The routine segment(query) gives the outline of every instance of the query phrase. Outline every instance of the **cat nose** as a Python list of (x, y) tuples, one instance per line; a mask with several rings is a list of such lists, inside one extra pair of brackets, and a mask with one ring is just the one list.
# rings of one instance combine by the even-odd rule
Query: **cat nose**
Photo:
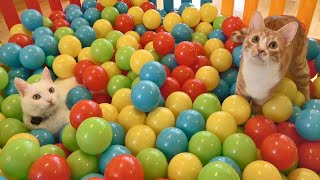
[(51, 99), (47, 101), (48, 103), (52, 104), (52, 99)]
[(258, 53), (260, 54), (265, 53), (265, 50), (261, 49), (258, 49)]

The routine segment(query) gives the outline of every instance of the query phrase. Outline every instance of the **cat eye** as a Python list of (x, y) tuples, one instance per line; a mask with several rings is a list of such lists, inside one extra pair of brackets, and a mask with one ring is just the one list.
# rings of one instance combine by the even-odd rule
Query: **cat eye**
[(253, 37), (252, 40), (253, 43), (258, 43), (260, 39), (259, 36), (258, 37), (257, 35)]
[(36, 100), (38, 100), (42, 97), (38, 94), (34, 94), (36, 95), (33, 95), (33, 99)]
[(269, 45), (269, 46), (271, 49), (275, 49), (279, 46), (278, 45), (275, 41), (272, 41)]
[(55, 92), (55, 90), (52, 86), (49, 90), (49, 94), (50, 92), (51, 94)]

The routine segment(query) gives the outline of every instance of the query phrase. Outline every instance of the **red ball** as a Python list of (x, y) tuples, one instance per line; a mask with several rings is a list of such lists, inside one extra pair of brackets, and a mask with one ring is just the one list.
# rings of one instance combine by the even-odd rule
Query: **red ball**
[(92, 65), (88, 67), (87, 67), (84, 72), (83, 75), (83, 83), (89, 90), (94, 91), (99, 91), (105, 89), (107, 85), (108, 81), (108, 75), (106, 71), (100, 66), (96, 65)]
[(205, 85), (201, 80), (195, 79), (189, 79), (184, 83), (182, 87), (182, 91), (189, 95), (189, 96), (192, 100), (193, 101), (200, 95), (207, 92), (207, 89)]
[(287, 170), (295, 165), (298, 161), (298, 152), (297, 147), (292, 139), (287, 136), (280, 133), (273, 133), (265, 138), (260, 148), (261, 152), (262, 159), (271, 163), (281, 171), (283, 170)]
[(297, 146), (299, 146), (299, 144), (300, 144), (305, 140), (297, 133), (295, 124), (288, 122), (283, 122), (281, 123), (280, 123), (276, 125), (277, 129), (278, 132), (288, 136), (289, 137), (294, 141)]
[(198, 42), (194, 42), (192, 43), (196, 46), (197, 50), (197, 55), (200, 56), (205, 56), (205, 50), (203, 45), (202, 45)]
[(94, 101), (99, 104), (104, 103), (111, 103), (111, 99), (112, 99), (110, 95), (108, 93), (104, 92), (100, 92), (96, 93), (93, 93), (92, 98), (93, 96), (93, 101)]
[(107, 166), (104, 175), (106, 180), (144, 180), (144, 177), (143, 168), (141, 164), (138, 160), (138, 159), (131, 155), (126, 154), (122, 154), (122, 155), (117, 156), (112, 159)]
[(123, 2), (129, 7), (127, 8), (131, 8), (133, 5), (133, 4), (132, 0), (116, 0), (119, 2)]
[(162, 66), (165, 68), (166, 73), (166, 77), (170, 77), (171, 76), (171, 72), (169, 68), (165, 65)]
[(170, 77), (166, 77), (165, 81), (161, 88), (160, 87), (160, 91), (164, 99), (168, 99), (166, 98), (172, 93), (180, 90), (181, 88), (178, 82), (175, 78)]
[(49, 16), (49, 19), (53, 22), (56, 20), (61, 19), (65, 19), (65, 15), (63, 11), (52, 11)]
[(132, 31), (134, 28), (134, 21), (131, 15), (126, 14), (122, 14), (120, 15), (116, 18), (115, 25), (116, 29), (122, 32), (123, 33), (127, 33), (125, 32)]
[(144, 33), (143, 34), (140, 39), (140, 43), (142, 47), (145, 47), (145, 45), (152, 41), (153, 41), (153, 40), (156, 35), (156, 33), (152, 31), (148, 31)]
[(69, 117), (71, 125), (72, 125), (74, 129), (77, 129), (82, 122), (88, 118), (93, 117), (102, 117), (102, 111), (98, 103), (95, 102), (91, 100), (82, 100), (78, 102), (71, 108)]
[(198, 70), (199, 69), (204, 66), (211, 66), (210, 60), (205, 56), (197, 56), (196, 60), (193, 64), (189, 66), (194, 72), (195, 74)]
[(260, 148), (261, 145), (264, 139), (271, 134), (278, 132), (276, 126), (273, 121), (269, 119), (264, 116), (254, 116), (248, 120), (245, 126), (245, 134), (252, 138), (258, 148)]
[(314, 98), (314, 93), (315, 89), (314, 84), (310, 79), (309, 85), (310, 97), (310, 98)]
[(145, 2), (141, 4), (140, 7), (145, 13), (146, 11), (152, 9), (156, 9), (156, 6), (151, 2)]
[(232, 41), (230, 37), (225, 43), (225, 49), (227, 49), (231, 54), (233, 52), (233, 48), (234, 50), (237, 46), (241, 45), (241, 43), (237, 43)]
[(103, 6), (98, 2), (96, 6), (96, 10), (97, 8), (101, 13), (105, 7)]
[(87, 60), (83, 60), (79, 62), (78, 62), (75, 67), (74, 70), (75, 77), (78, 83), (83, 84), (83, 75), (85, 70), (89, 67), (93, 65), (95, 65), (93, 61)]
[(63, 180), (69, 180), (71, 176), (71, 171), (66, 160), (62, 157), (58, 155), (54, 154), (48, 154), (41, 157), (34, 162), (31, 167), (29, 173), (29, 180), (58, 180), (56, 179)]
[(71, 154), (71, 150), (70, 152), (62, 143), (59, 143), (55, 144), (55, 145), (61, 148), (64, 152), (66, 156), (66, 158)]
[(192, 69), (189, 67), (185, 65), (180, 65), (176, 67), (172, 70), (171, 75), (171, 77), (175, 78), (178, 82), (180, 85), (181, 86), (188, 80), (194, 78), (195, 76), (195, 75)]
[(63, 27), (70, 27), (70, 24), (67, 20), (63, 19), (58, 19), (54, 21), (52, 26), (51, 29), (54, 33), (58, 28)]
[(241, 29), (243, 25), (243, 23), (242, 21), (239, 17), (235, 16), (229, 16), (231, 17), (226, 18), (223, 23), (222, 26), (222, 30), (224, 34), (228, 37), (230, 37), (233, 32)]
[(155, 31), (157, 33), (163, 32), (167, 32), (162, 24), (161, 26), (157, 27)]
[(318, 72), (317, 71), (315, 67), (315, 61), (313, 60), (311, 61), (307, 61), (309, 67), (310, 73), (310, 79), (311, 79), (316, 76)]
[(303, 168), (307, 168), (312, 170), (318, 173), (320, 173), (320, 143), (319, 141), (317, 142), (305, 142), (301, 143), (298, 147), (299, 159), (299, 167)]
[(15, 34), (10, 37), (8, 41), (9, 42), (18, 44), (22, 48), (29, 45), (32, 45), (33, 43), (32, 39), (28, 36), (24, 34), (20, 33), (16, 34)]
[(153, 45), (156, 52), (162, 56), (166, 55), (174, 51), (175, 41), (173, 37), (170, 33), (166, 32), (160, 32), (156, 34), (153, 40)]
[(195, 45), (191, 42), (185, 41), (181, 42), (176, 46), (176, 47), (174, 51), (174, 56), (176, 60), (177, 63), (181, 65), (191, 65), (196, 62), (197, 56), (197, 49)]

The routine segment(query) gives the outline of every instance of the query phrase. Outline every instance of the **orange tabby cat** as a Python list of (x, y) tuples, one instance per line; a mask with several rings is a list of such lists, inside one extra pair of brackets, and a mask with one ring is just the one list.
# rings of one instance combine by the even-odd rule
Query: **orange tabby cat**
[(251, 20), (249, 27), (240, 31), (235, 32), (232, 37), (233, 41), (238, 42), (243, 42), (243, 54), (237, 79), (236, 94), (244, 96), (252, 99), (253, 107), (259, 108), (270, 98), (275, 88), (287, 72), (291, 72), (293, 80), (296, 84), (299, 91), (302, 92), (306, 100), (309, 100), (309, 69), (306, 58), (307, 46), (307, 38), (302, 27), (297, 18), (290, 16), (271, 16), (264, 19), (259, 12), (255, 12)]

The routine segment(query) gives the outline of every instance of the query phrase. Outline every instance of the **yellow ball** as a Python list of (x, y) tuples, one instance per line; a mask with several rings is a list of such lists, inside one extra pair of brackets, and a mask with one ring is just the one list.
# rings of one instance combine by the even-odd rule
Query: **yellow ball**
[(262, 111), (263, 115), (277, 123), (283, 122), (287, 120), (292, 114), (292, 110), (293, 106), (292, 103), (288, 97), (282, 94), (275, 93), (262, 107)]
[(103, 19), (100, 19), (98, 20), (94, 23), (93, 28), (96, 34), (97, 39), (102, 38), (106, 38), (107, 34), (113, 30), (112, 24), (107, 20)]
[(136, 109), (133, 105), (129, 105), (129, 106), (124, 107), (120, 112), (118, 116), (118, 123), (124, 127), (125, 131), (127, 131), (131, 128), (136, 125), (143, 124), (145, 124), (146, 116), (147, 115), (143, 112)]
[(214, 3), (207, 3), (203, 4), (200, 8), (200, 13), (201, 21), (205, 22), (212, 23), (218, 14), (218, 10), (217, 9), (213, 4)]
[(144, 48), (146, 50), (150, 50), (155, 51), (153, 44), (153, 41), (150, 41), (149, 44), (148, 42)]
[(120, 37), (117, 42), (116, 47), (118, 50), (121, 47), (126, 46), (130, 46), (134, 48), (136, 51), (138, 48), (138, 42), (133, 36), (129, 35), (124, 35)]
[(0, 115), (0, 121), (6, 119), (6, 118), (1, 112)]
[(249, 103), (244, 97), (237, 95), (233, 95), (228, 97), (223, 101), (222, 106), (222, 111), (224, 111), (230, 113), (235, 119), (237, 123), (237, 125), (240, 125), (244, 123), (249, 119), (251, 112), (250, 104)]
[(320, 178), (315, 172), (309, 169), (305, 168), (298, 168), (294, 170), (289, 173), (287, 177), (288, 177), (288, 180), (319, 180)]
[(320, 76), (316, 78), (313, 83), (314, 85), (314, 95), (316, 98), (320, 98)]
[(102, 111), (102, 118), (108, 121), (109, 122), (117, 122), (119, 113), (118, 114), (118, 110), (111, 104), (107, 103), (103, 103), (98, 105), (100, 106), (100, 107)]
[(15, 34), (21, 33), (30, 36), (28, 37), (32, 37), (32, 32), (28, 30), (25, 28), (24, 27), (22, 24), (15, 24), (10, 30), (9, 35), (10, 33), (10, 37), (11, 36)]
[(200, 32), (206, 35), (207, 37), (212, 30), (213, 32), (213, 27), (210, 23), (206, 22), (200, 22), (196, 27), (195, 31), (198, 32)]
[(190, 153), (185, 152), (177, 155), (173, 157), (168, 166), (168, 177), (169, 179), (180, 180), (193, 180), (197, 179), (200, 172), (203, 166), (202, 165), (201, 161), (194, 155)]
[(207, 41), (206, 42), (204, 45), (204, 49), (205, 49), (206, 56), (210, 58), (213, 51), (214, 51), (220, 48), (224, 48), (224, 44), (221, 40), (216, 38), (211, 38), (213, 39), (210, 39)]
[(79, 53), (82, 48), (81, 42), (80, 41), (77, 37), (70, 35), (66, 35), (61, 38), (58, 45), (59, 52), (62, 54), (67, 54), (75, 58), (76, 57), (77, 57)]
[(293, 102), (296, 96), (297, 91), (297, 87), (296, 85), (291, 79), (284, 77), (277, 86), (276, 90), (274, 91), (277, 93), (281, 93), (285, 95)]
[(175, 117), (174, 115), (168, 108), (164, 107), (158, 107), (147, 115), (146, 121), (146, 125), (153, 129), (153, 130), (157, 136), (163, 129), (170, 127), (174, 127), (175, 125)]
[(237, 132), (237, 125), (236, 121), (233, 116), (229, 113), (227, 112), (219, 111), (210, 115), (207, 120), (206, 125), (206, 130), (211, 132), (215, 134), (220, 140), (222, 142), (230, 135)]
[(131, 96), (131, 89), (126, 88), (122, 88), (115, 92), (115, 93), (112, 98), (111, 104), (120, 112), (123, 108), (127, 106), (132, 105)]
[(93, 57), (91, 55), (90, 47), (86, 47), (82, 49), (81, 49), (78, 55), (78, 61), (89, 60), (95, 62)]
[(107, 72), (108, 76), (109, 79), (114, 76), (117, 75), (121, 74), (121, 70), (120, 69), (115, 62), (111, 61), (109, 61), (104, 63), (101, 65), (102, 69), (103, 67), (106, 72)]
[(157, 10), (151, 9), (149, 10), (148, 10), (144, 13), (143, 18), (143, 24), (149, 29), (153, 30), (160, 26), (161, 22), (161, 17), (160, 13)]
[(174, 92), (168, 96), (165, 103), (165, 107), (169, 109), (173, 113), (175, 117), (179, 117), (177, 116), (183, 111), (188, 109), (192, 109), (192, 101), (190, 97), (185, 93), (180, 91), (175, 91), (177, 92)]
[(227, 49), (221, 48), (214, 50), (211, 55), (210, 58), (211, 65), (219, 72), (223, 72), (227, 70), (231, 67), (232, 63), (232, 56), (230, 52)]
[(299, 91), (298, 90), (293, 101), (293, 105), (296, 106), (297, 106), (301, 107), (305, 102), (305, 96)]
[(132, 16), (135, 25), (138, 25), (143, 23), (143, 18), (144, 12), (141, 8), (137, 6), (135, 6), (131, 7), (128, 11), (127, 14)]
[(76, 65), (76, 61), (72, 56), (65, 54), (64, 54), (57, 56), (54, 60), (52, 66), (54, 73), (60, 78), (68, 78), (74, 76), (74, 68)]
[(276, 167), (272, 164), (266, 161), (260, 160), (256, 160), (258, 161), (254, 161), (247, 165), (244, 170), (242, 176), (242, 180), (255, 180), (259, 179), (260, 180), (282, 180), (281, 174), (280, 173)]
[(133, 37), (137, 40), (138, 44), (140, 41), (140, 36), (137, 32), (133, 31), (128, 31), (124, 34), (127, 35), (129, 35)]
[(32, 141), (36, 144), (40, 146), (40, 144), (37, 138), (31, 134), (27, 133), (18, 133), (20, 134), (16, 134), (9, 139), (6, 143), (8, 143), (17, 139), (22, 139), (20, 138), (28, 139)]
[(117, 0), (99, 0), (100, 4), (104, 7), (113, 6), (116, 4)]
[(169, 13), (164, 17), (163, 21), (163, 25), (165, 30), (169, 32), (171, 32), (174, 26), (179, 23), (182, 23), (182, 18), (176, 13)]
[(149, 127), (145, 125), (134, 125), (127, 133), (125, 139), (125, 146), (131, 151), (133, 155), (136, 155), (141, 151), (148, 148), (152, 148), (155, 147), (156, 140), (156, 136), (152, 129)]
[(213, 67), (211, 66), (202, 66), (196, 73), (195, 78), (201, 80), (205, 85), (208, 91), (210, 91), (216, 88), (218, 84), (220, 79), (218, 71)]
[(149, 1), (147, 0), (132, 0), (134, 6), (141, 6), (142, 3), (147, 2)]
[(133, 72), (137, 74), (139, 74), (141, 69), (143, 65), (149, 62), (154, 61), (154, 57), (153, 56), (149, 51), (145, 50), (136, 50), (132, 55), (130, 59), (130, 66)]
[(195, 27), (200, 21), (200, 14), (199, 10), (195, 7), (188, 7), (184, 9), (181, 16), (182, 17), (182, 21), (190, 27)]

